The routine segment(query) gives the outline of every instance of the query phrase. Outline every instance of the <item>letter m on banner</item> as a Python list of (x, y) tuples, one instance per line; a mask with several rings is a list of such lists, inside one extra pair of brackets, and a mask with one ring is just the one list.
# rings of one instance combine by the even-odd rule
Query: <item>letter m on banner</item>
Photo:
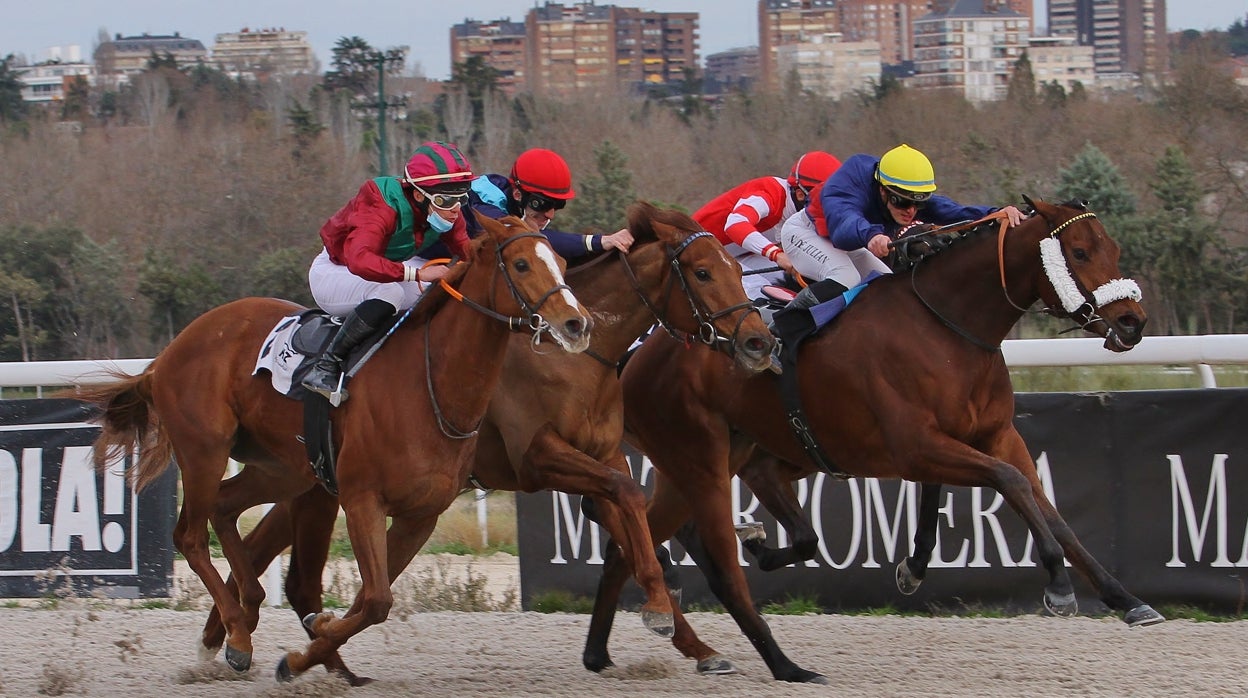
[(1227, 554), (1227, 491), (1226, 468), (1227, 454), (1215, 454), (1209, 477), (1209, 484), (1202, 511), (1197, 522), (1197, 513), (1181, 456), (1169, 454), (1172, 510), (1172, 558), (1166, 563), (1166, 567), (1187, 567), (1180, 556), (1182, 534), (1186, 533), (1194, 562), (1199, 562), (1204, 551), (1206, 538), (1212, 526), (1215, 542), (1215, 559), (1209, 563), (1211, 567), (1234, 567)]

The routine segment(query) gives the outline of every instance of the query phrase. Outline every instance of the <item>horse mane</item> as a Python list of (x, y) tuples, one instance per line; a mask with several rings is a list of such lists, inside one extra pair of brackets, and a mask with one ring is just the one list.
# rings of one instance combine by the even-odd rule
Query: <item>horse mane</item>
[(703, 228), (690, 215), (676, 209), (668, 208), (660, 208), (645, 200), (638, 200), (628, 206), (626, 214), (628, 227), (637, 243), (655, 241), (659, 239), (654, 227), (655, 223), (664, 224), (685, 232), (691, 233), (700, 232)]

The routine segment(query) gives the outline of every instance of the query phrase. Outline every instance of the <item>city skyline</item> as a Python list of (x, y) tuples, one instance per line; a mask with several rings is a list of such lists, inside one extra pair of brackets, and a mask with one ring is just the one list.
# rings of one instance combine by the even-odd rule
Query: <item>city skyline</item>
[[(544, 4), (544, 0), (473, 0), (467, 13), (463, 4), (423, 1), (393, 2), (385, 0), (368, 5), (379, 10), (366, 16), (358, 12), (359, 5), (341, 0), (270, 0), (261, 4), (222, 0), (211, 4), (159, 2), (155, 0), (115, 0), (107, 4), (83, 0), (70, 0), (12, 8), (6, 12), (6, 22), (0, 25), (0, 56), (18, 53), (35, 62), (48, 59), (49, 48), (79, 45), (84, 59), (89, 60), (99, 32), (106, 31), (108, 36), (179, 33), (211, 47), (217, 34), (249, 28), (281, 27), (306, 33), (325, 71), (334, 45), (343, 36), (358, 36), (380, 49), (409, 45), (409, 67), (432, 79), (448, 79), (450, 71), (449, 28), (468, 19), (485, 21), (506, 18), (521, 22), (530, 8)], [(660, 12), (695, 12), (699, 13), (700, 57), (738, 47), (758, 45), (757, 0), (664, 0), (599, 2), (595, 4), (634, 7)], [(1200, 3), (1172, 0), (1166, 4), (1168, 31), (1224, 29), (1237, 19), (1245, 19), (1243, 0), (1206, 0)], [(1036, 1), (1036, 21), (1043, 25), (1045, 2)], [(396, 20), (410, 14), (411, 26)]]

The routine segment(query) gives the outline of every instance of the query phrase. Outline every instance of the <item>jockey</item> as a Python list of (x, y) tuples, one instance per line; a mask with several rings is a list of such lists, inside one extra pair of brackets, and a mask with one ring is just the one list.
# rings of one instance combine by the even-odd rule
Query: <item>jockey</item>
[[(470, 207), (475, 215), (497, 219), (507, 215), (519, 216), (545, 233), (556, 253), (568, 260), (591, 254), (614, 249), (627, 253), (634, 239), (626, 228), (609, 235), (586, 235), (556, 230), (549, 227), (556, 214), (574, 197), (570, 169), (563, 158), (551, 150), (535, 148), (524, 151), (515, 161), (509, 176), (498, 174), (484, 174), (472, 181), (470, 193)], [(483, 229), (473, 216), (468, 218), (468, 235), (475, 238)], [(436, 248), (431, 251), (435, 254), (442, 250)]]
[[(902, 143), (878, 158), (865, 154), (854, 155), (822, 185), (819, 194), (803, 214), (793, 216), (786, 221), (781, 232), (781, 240), (797, 271), (806, 277), (820, 281), (801, 294), (807, 302), (823, 302), (857, 285), (871, 271), (890, 274), (890, 268), (881, 260), (889, 254), (889, 244), (911, 226), (920, 223), (918, 216), (922, 211), (923, 222), (942, 225), (981, 218), (999, 209), (960, 204), (947, 197), (933, 194), (936, 188), (933, 167), (924, 153)], [(1021, 211), (1012, 205), (1003, 209), (1011, 227), (1023, 219)]]
[(420, 146), (405, 166), (402, 177), (382, 176), (366, 181), (352, 199), (322, 226), (320, 235), (325, 247), (312, 263), (308, 273), (311, 292), (319, 307), (331, 314), (345, 316), (342, 324), (301, 384), (305, 388), (328, 398), (335, 406), (347, 398), (341, 384), (344, 363), (350, 352), (400, 310), (414, 306), (427, 283), (445, 277), (448, 267), (439, 265), (424, 268), (428, 249), (439, 239), (456, 255), (466, 257), (468, 241), (466, 216), (461, 215), (473, 176), (467, 158), (452, 144), (428, 141)]
[(811, 151), (802, 155), (793, 166), (787, 179), (769, 176), (749, 180), (717, 196), (694, 213), (692, 217), (719, 240), (746, 271), (779, 267), (779, 271), (743, 276), (741, 281), (750, 299), (762, 297), (761, 287), (783, 281), (783, 272), (795, 273), (789, 257), (782, 249), (777, 237), (785, 220), (806, 206), (812, 189), (837, 170), (841, 162), (835, 157), (823, 151)]

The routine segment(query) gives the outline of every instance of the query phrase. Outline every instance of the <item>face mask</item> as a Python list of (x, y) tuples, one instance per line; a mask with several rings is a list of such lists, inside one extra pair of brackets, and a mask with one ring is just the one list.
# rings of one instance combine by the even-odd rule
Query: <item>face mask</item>
[(427, 216), (427, 222), (430, 228), (439, 234), (443, 234), (451, 230), (453, 223), (444, 219), (434, 211), (431, 210)]

